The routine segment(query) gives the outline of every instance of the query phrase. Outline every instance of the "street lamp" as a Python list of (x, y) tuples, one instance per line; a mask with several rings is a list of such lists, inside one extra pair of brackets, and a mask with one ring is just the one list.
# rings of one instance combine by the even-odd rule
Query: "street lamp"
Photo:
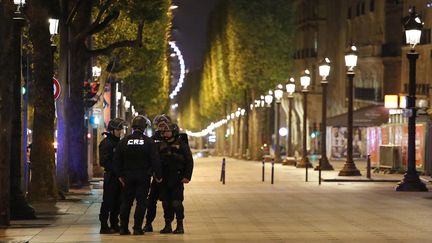
[(281, 100), (283, 96), (283, 88), (282, 84), (278, 84), (274, 92), (274, 94), (276, 101), (276, 111), (275, 118), (276, 122), (275, 137), (276, 148), (275, 149), (275, 162), (277, 163), (281, 162), (280, 147), (279, 131), (280, 125), (280, 110)]
[(95, 66), (93, 66), (92, 69), (92, 76), (96, 78), (100, 77), (101, 75), (102, 70), (101, 67)]
[(264, 98), (264, 100), (267, 105), (267, 107), (271, 107), (270, 106), (273, 101), (273, 93), (270, 89), (268, 93)]
[[(302, 156), (303, 156), (300, 162), (296, 164), (297, 169), (298, 168), (308, 168), (312, 167), (312, 165), (309, 160), (307, 154), (307, 100), (308, 86), (310, 85), (311, 81), (310, 73), (308, 69), (304, 70), (301, 77), (300, 78), (300, 82), (302, 87), (303, 99), (303, 152)], [(306, 176), (306, 180), (307, 182), (307, 178)]]
[(286, 85), (285, 85), (288, 96), (289, 107), (288, 111), (288, 115), (287, 126), (288, 132), (286, 140), (287, 145), (286, 154), (286, 158), (283, 164), (286, 165), (296, 165), (296, 162), (294, 158), (293, 159), (292, 148), (292, 109), (294, 96), (293, 95), (295, 91), (296, 85), (295, 87), (295, 82), (294, 78), (291, 77), (288, 81), (287, 79)]
[(403, 179), (396, 188), (396, 191), (428, 191), (428, 190), (424, 183), (420, 181), (419, 175), (416, 170), (416, 160), (415, 156), (416, 150), (415, 138), (416, 130), (416, 109), (415, 105), (416, 95), (416, 60), (419, 55), (414, 49), (416, 44), (420, 43), (421, 32), (424, 25), (415, 11), (415, 7), (410, 10), (410, 15), (403, 19), (406, 38), (406, 43), (411, 46), (411, 50), (406, 54), (409, 61), (409, 80), (407, 101), (408, 119), (408, 156), (407, 171)]
[(329, 162), (327, 157), (326, 148), (326, 130), (327, 108), (327, 82), (328, 84), (327, 78), (329, 75), (331, 67), (330, 66), (330, 62), (329, 58), (325, 57), (321, 62), (319, 66), (319, 74), (322, 78), (321, 84), (322, 86), (322, 110), (321, 133), (321, 159), (319, 160), (319, 164), (316, 168), (316, 169), (321, 170), (334, 170), (332, 166)]
[(59, 21), (60, 20), (51, 18), (48, 20), (49, 24), (49, 30), (51, 37), (51, 46), (53, 55), (53, 57), (56, 50), (56, 47), (54, 43), (54, 36), (58, 34), (58, 25)]
[(57, 34), (58, 34), (58, 26), (59, 20), (57, 19), (50, 18), (49, 21), (49, 30), (51, 35), (53, 36)]
[[(273, 102), (273, 91), (269, 90), (267, 95), (265, 95), (264, 100), (264, 101), (267, 105), (267, 107), (271, 107), (271, 103)], [(267, 134), (269, 135), (268, 139), (268, 143), (270, 147), (272, 143), (271, 133), (271, 129), (269, 127), (271, 124), (270, 119), (271, 121), (271, 114), (269, 110), (268, 113), (268, 120), (269, 126), (267, 126), (267, 129), (269, 129)], [(264, 103), (263, 106), (261, 107), (264, 107)], [(270, 148), (269, 151), (270, 153)]]
[(24, 20), (24, 17), (21, 11), (21, 9), (26, 2), (26, 0), (15, 0), (13, 1), (16, 6), (17, 4), (17, 8), (14, 14), (13, 20), (14, 19), (16, 20), (21, 19), (19, 20)]
[(348, 138), (347, 139), (347, 160), (344, 165), (343, 169), (339, 172), (339, 176), (361, 176), (361, 172), (357, 169), (353, 159), (353, 81), (355, 73), (354, 69), (357, 64), (357, 48), (352, 44), (347, 50), (345, 57), (345, 63), (347, 68), (348, 86), (348, 114), (347, 129), (348, 129), (347, 133)]

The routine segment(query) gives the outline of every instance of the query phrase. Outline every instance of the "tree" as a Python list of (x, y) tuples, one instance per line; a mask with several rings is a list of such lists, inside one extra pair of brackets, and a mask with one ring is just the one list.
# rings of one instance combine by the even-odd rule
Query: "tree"
[[(60, 42), (67, 46), (61, 46), (60, 60), (65, 60), (64, 55), (69, 55), (68, 62), (61, 62), (60, 77), (68, 77), (67, 83), (71, 95), (65, 98), (61, 106), (64, 124), (60, 125), (64, 128), (63, 134), (64, 140), (59, 141), (59, 150), (60, 156), (58, 162), (61, 169), (68, 163), (69, 179), (71, 184), (79, 187), (88, 184), (87, 163), (85, 156), (85, 142), (84, 109), (82, 86), (83, 81), (91, 77), (89, 65), (91, 58), (105, 56), (109, 61), (118, 48), (132, 47), (137, 48), (142, 47), (144, 25), (158, 19), (161, 15), (166, 14), (165, 7), (169, 1), (156, 0), (117, 0), (91, 1), (76, 0), (72, 1), (63, 1), (61, 29), (67, 32), (67, 41)], [(135, 30), (135, 35), (134, 39), (129, 35), (123, 39), (112, 42), (102, 42), (103, 46), (97, 45), (93, 46), (89, 45), (92, 36), (102, 32), (111, 26), (123, 15), (127, 17)], [(63, 184), (62, 188), (68, 189)], [(91, 13), (95, 11), (93, 18)]]
[(29, 191), (29, 198), (32, 200), (56, 200), (58, 195), (55, 177), (54, 146), (53, 148), (54, 138), (54, 123), (55, 113), (53, 91), (53, 53), (51, 49), (51, 44), (48, 20), (51, 16), (53, 1), (41, 0), (31, 0), (27, 3), (28, 7), (26, 14), (29, 20), (29, 35), (33, 47), (34, 79), (34, 111), (33, 134), (33, 140), (31, 153), (32, 173), (32, 178)]
[[(204, 121), (202, 125), (208, 126), (211, 121), (215, 121), (223, 118), (240, 107), (247, 108), (252, 101), (287, 78), (292, 67), (293, 35), (294, 31), (293, 18), (293, 2), (281, 0), (266, 1), (258, 0), (239, 0), (233, 1), (223, 0), (210, 18), (209, 27), (209, 34), (210, 44), (204, 60), (204, 66), (201, 77), (202, 82), (199, 93), (199, 111)], [(259, 150), (256, 143), (253, 149)], [(255, 119), (245, 119), (250, 121)]]
[[(150, 116), (154, 116), (162, 111), (167, 110), (168, 90), (169, 79), (167, 57), (167, 46), (171, 16), (169, 11), (170, 1), (167, 0), (163, 1), (153, 1), (149, 8), (146, 16), (138, 16), (143, 22), (143, 31), (142, 46), (138, 48), (125, 48), (117, 49), (109, 56), (101, 56), (97, 58), (98, 63), (108, 63), (110, 59), (114, 58), (121, 61), (117, 65), (121, 71), (115, 74), (117, 79), (124, 79), (124, 84), (123, 91), (134, 105), (136, 110), (143, 114)], [(94, 36), (94, 47), (99, 48), (113, 42), (121, 41), (136, 32), (136, 26), (130, 25), (134, 15), (120, 15), (118, 19), (104, 30)]]
[(11, 129), (11, 116), (9, 115), (12, 111), (12, 83), (9, 81), (14, 79), (13, 64), (15, 59), (12, 46), (13, 46), (13, 29), (12, 16), (14, 8), (12, 1), (2, 1), (0, 4), (0, 47), (0, 66), (4, 69), (0, 73), (0, 125), (3, 129), (0, 129), (0, 137), (1, 141), (0, 146), (0, 226), (9, 225), (10, 219), (9, 201), (10, 197), (10, 159)]

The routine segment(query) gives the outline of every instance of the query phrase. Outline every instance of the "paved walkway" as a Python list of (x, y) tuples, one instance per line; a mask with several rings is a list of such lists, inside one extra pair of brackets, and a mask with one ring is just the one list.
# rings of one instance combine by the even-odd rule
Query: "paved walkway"
[[(317, 182), (317, 172), (310, 170), (310, 182), (304, 182), (304, 169), (297, 169), (291, 166), (275, 165), (275, 185), (270, 184), (270, 164), (266, 164), (266, 182), (261, 181), (261, 164), (256, 162), (227, 159), (226, 184), (219, 182), (220, 174), (221, 158), (212, 157), (196, 159), (193, 179), (185, 191), (185, 206), (186, 214), (184, 235), (161, 235), (157, 232), (139, 236), (100, 235), (98, 218), (101, 196), (101, 189), (74, 191), (68, 195), (68, 199), (52, 205), (44, 204), (34, 204), (40, 219), (32, 221), (14, 221), (12, 227), (0, 230), (0, 242), (17, 242), (21, 241), (39, 242), (183, 242), (346, 242), (432, 242), (432, 192), (416, 193), (394, 192), (395, 182), (324, 182), (320, 187)], [(158, 231), (164, 225), (160, 207), (153, 227)], [(334, 177), (336, 172), (323, 172), (323, 177)], [(335, 167), (340, 168), (343, 163), (336, 163)], [(391, 175), (393, 179), (402, 175)]]

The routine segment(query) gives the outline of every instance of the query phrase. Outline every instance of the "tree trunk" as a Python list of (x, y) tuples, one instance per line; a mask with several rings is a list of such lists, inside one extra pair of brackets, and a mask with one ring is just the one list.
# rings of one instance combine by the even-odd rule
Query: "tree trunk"
[(51, 49), (51, 45), (48, 22), (49, 16), (47, 3), (43, 0), (33, 0), (28, 3), (30, 7), (29, 12), (30, 26), (29, 31), (30, 35), (30, 39), (33, 45), (34, 77), (34, 93), (35, 91), (34, 111), (33, 140), (31, 154), (31, 164), (32, 178), (30, 183), (29, 198), (33, 200), (53, 200), (57, 199), (57, 190), (55, 176), (55, 162), (53, 142), (54, 142), (54, 112), (55, 114), (53, 91), (53, 54)]
[[(68, 100), (67, 109), (69, 148), (70, 157), (69, 164), (69, 178), (71, 186), (78, 187), (84, 186), (89, 184), (88, 179), (88, 169), (86, 154), (86, 128), (84, 124), (85, 107), (83, 97), (83, 84), (87, 77), (87, 65), (90, 59), (90, 56), (85, 47), (85, 40), (78, 40), (70, 43), (70, 71), (69, 75), (70, 89), (70, 99)], [(71, 35), (72, 37), (76, 36), (89, 25), (91, 16), (91, 1), (83, 1), (71, 26)]]
[(22, 139), (23, 135), (23, 131), (21, 115), (22, 100), (21, 93), (21, 86), (23, 85), (22, 78), (22, 56), (21, 47), (22, 43), (21, 39), (21, 29), (25, 23), (25, 19), (14, 19), (13, 47), (15, 55), (13, 56), (14, 63), (13, 94), (12, 119), (10, 161), (10, 182), (11, 192), (10, 205), (11, 219), (35, 219), (35, 211), (26, 201), (22, 192), (21, 175), (22, 174), (21, 167), (23, 160), (22, 156), (24, 156)]
[(69, 75), (69, 28), (66, 24), (67, 18), (69, 14), (68, 0), (61, 0), (61, 12), (59, 24), (60, 41), (59, 56), (60, 54), (59, 73), (59, 81), (61, 88), (60, 95), (56, 102), (57, 122), (57, 141), (58, 145), (57, 150), (57, 164), (56, 169), (57, 177), (57, 185), (60, 191), (65, 192), (69, 192), (69, 146), (67, 118), (67, 103), (70, 96), (69, 92), (70, 88)]
[(11, 121), (12, 117), (10, 115), (12, 112), (12, 82), (9, 80), (13, 80), (14, 76), (13, 70), (13, 58), (16, 53), (13, 53), (13, 43), (12, 14), (14, 10), (13, 8), (12, 1), (4, 1), (0, 3), (0, 47), (0, 66), (2, 70), (0, 73), (0, 128), (0, 181), (0, 226), (7, 226), (10, 222), (10, 149), (11, 139)]

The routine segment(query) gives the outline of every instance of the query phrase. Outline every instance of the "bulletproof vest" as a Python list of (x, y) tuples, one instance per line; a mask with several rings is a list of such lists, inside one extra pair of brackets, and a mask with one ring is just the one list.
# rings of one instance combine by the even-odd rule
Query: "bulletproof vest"
[(148, 169), (151, 165), (150, 155), (150, 151), (148, 141), (149, 138), (147, 138), (143, 135), (139, 133), (133, 133), (125, 138), (125, 149), (124, 154), (125, 168), (135, 170), (143, 170)]
[(159, 144), (159, 147), (160, 157), (164, 166), (165, 167), (169, 167), (170, 170), (183, 170), (185, 166), (185, 158), (182, 151), (181, 146), (181, 141), (180, 137), (176, 137), (176, 139), (172, 142), (170, 142), (164, 141)]

